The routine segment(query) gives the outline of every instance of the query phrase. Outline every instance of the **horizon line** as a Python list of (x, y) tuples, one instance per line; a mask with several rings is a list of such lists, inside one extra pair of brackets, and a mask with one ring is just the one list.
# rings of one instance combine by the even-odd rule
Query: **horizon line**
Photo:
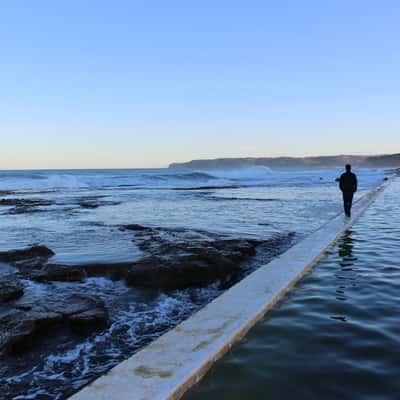
[(279, 156), (267, 156), (257, 157), (253, 156), (229, 157), (202, 158), (192, 159), (188, 161), (181, 161), (171, 162), (167, 165), (162, 167), (94, 167), (86, 167), (50, 168), (12, 168), (0, 169), (1, 172), (12, 171), (80, 171), (103, 170), (126, 170), (145, 169), (150, 170), (163, 169), (167, 169), (174, 164), (185, 164), (197, 161), (204, 161), (240, 159), (246, 160), (251, 159), (279, 159), (283, 158), (292, 159), (326, 158), (337, 157), (376, 157), (400, 155), (399, 151), (394, 153), (380, 153), (368, 154), (364, 153), (356, 154), (355, 153), (349, 154), (324, 155), (290, 156), (281, 155)]

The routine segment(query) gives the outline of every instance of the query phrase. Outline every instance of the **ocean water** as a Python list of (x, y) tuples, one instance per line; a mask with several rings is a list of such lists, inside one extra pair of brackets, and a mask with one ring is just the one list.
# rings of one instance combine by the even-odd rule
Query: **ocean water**
[(399, 205), (400, 189), (400, 179), (396, 179), (384, 192), (353, 227), (321, 261), (310, 274), (299, 283), (294, 290), (251, 331), (240, 345), (236, 346), (228, 355), (218, 362), (201, 382), (184, 396), (184, 400), (207, 399), (291, 399), (396, 400), (400, 398), (400, 304), (400, 209)]
[[(341, 210), (335, 179), (342, 171), (333, 169), (304, 171), (272, 171), (264, 166), (226, 171), (176, 171), (167, 169), (157, 170), (102, 170), (80, 171), (0, 171), (0, 191), (13, 191), (7, 198), (48, 200), (52, 205), (35, 207), (34, 212), (14, 214), (11, 207), (0, 207), (0, 251), (23, 247), (33, 243), (44, 243), (56, 252), (56, 262), (90, 262), (102, 260), (125, 261), (140, 255), (135, 246), (126, 246), (131, 240), (131, 236), (115, 230), (119, 225), (133, 223), (149, 226), (182, 227), (190, 229), (202, 229), (219, 233), (255, 237), (264, 237), (271, 234), (292, 231), (301, 236), (317, 228), (321, 223)], [(360, 184), (359, 196), (372, 187), (382, 182), (384, 170), (359, 170)], [(100, 205), (95, 209), (84, 209), (78, 204), (83, 201), (96, 202)]]
[[(223, 238), (253, 238), (257, 239), (282, 238), (281, 252), (342, 211), (341, 198), (335, 180), (341, 173), (341, 169), (309, 170), (272, 170), (262, 167), (232, 170), (188, 171), (161, 169), (154, 170), (0, 171), (0, 252), (22, 248), (35, 244), (44, 244), (56, 253), (52, 260), (56, 263), (69, 264), (133, 262), (146, 256), (133, 232), (119, 229), (126, 224), (137, 224), (154, 228), (181, 241), (190, 241), (198, 235), (207, 234)], [(24, 281), (25, 291), (24, 299), (35, 301), (57, 294), (85, 293), (102, 298), (110, 312), (112, 324), (109, 329), (84, 339), (58, 338), (46, 339), (42, 346), (25, 354), (0, 359), (0, 399), (63, 399), (195, 312), (223, 290), (217, 283), (205, 288), (195, 288), (165, 292), (127, 287), (122, 281), (112, 281), (103, 277), (87, 279), (78, 283), (59, 282), (37, 283), (28, 280)], [(356, 199), (382, 182), (388, 171), (363, 169), (357, 172), (360, 184)], [(246, 266), (250, 271), (269, 261), (271, 256), (260, 249)], [(23, 202), (16, 206), (1, 204), (1, 199), (16, 199)], [(10, 266), (0, 264), (0, 273), (9, 270)]]

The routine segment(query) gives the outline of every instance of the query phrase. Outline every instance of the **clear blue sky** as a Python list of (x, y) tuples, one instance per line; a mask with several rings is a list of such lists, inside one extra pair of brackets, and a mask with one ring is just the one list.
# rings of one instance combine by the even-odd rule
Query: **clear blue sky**
[(1, 2), (0, 21), (0, 169), (16, 168), (159, 167), (174, 161), (220, 157), (400, 152), (400, 1), (233, 1), (83, 1), (6, 0)]

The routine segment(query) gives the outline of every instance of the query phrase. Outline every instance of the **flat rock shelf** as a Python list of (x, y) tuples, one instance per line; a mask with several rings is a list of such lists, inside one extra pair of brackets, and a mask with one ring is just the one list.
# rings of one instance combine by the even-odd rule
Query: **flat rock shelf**
[(325, 224), (305, 239), (271, 262), (255, 271), (191, 317), (125, 361), (115, 367), (70, 398), (70, 400), (147, 400), (178, 399), (193, 385), (198, 382), (213, 364), (221, 357), (257, 323), (320, 259), (324, 254), (355, 222), (382, 191), (390, 184), (390, 180), (362, 197), (353, 207), (353, 216), (349, 219), (340, 214)]

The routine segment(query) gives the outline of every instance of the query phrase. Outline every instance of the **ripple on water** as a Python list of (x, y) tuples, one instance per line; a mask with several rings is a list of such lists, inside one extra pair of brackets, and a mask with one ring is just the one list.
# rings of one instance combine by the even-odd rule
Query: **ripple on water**
[(400, 209), (398, 202), (400, 191), (400, 180), (396, 180), (379, 198), (355, 226), (338, 243), (317, 266), (276, 309), (272, 310), (265, 320), (254, 328), (241, 344), (235, 348), (214, 367), (202, 382), (184, 396), (184, 400), (205, 399), (258, 399), (335, 399), (396, 400), (400, 398), (400, 301), (400, 247), (398, 243), (400, 235)]

